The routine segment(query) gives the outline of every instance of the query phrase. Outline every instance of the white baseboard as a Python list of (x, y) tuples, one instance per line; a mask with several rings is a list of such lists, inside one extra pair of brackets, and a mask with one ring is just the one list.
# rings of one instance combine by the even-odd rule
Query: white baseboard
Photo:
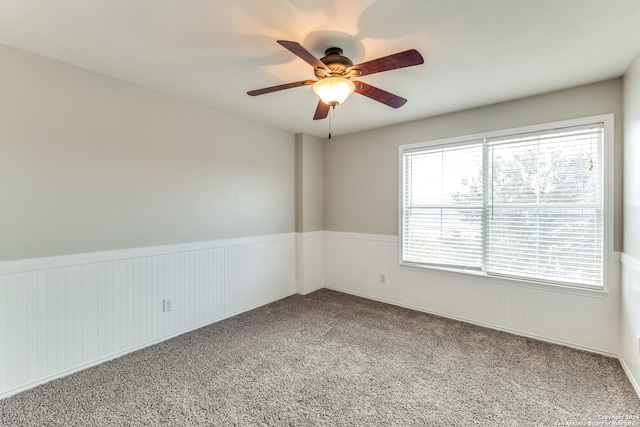
[(311, 289), (306, 289), (303, 291), (297, 292), (297, 294), (302, 295), (308, 295), (315, 292), (325, 288), (330, 289), (323, 285), (320, 285)]

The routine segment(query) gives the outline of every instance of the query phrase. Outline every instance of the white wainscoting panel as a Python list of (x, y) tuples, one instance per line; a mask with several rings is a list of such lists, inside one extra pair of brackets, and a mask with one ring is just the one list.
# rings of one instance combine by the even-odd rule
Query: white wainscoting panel
[[(241, 312), (293, 294), (296, 290), (296, 235), (288, 234), (96, 253), (0, 263), (0, 394), (2, 398), (44, 382), (99, 363)], [(172, 299), (172, 311), (163, 312), (163, 299)]]
[(640, 259), (622, 253), (622, 283), (620, 315), (620, 360), (638, 395), (640, 396), (640, 279)]
[[(325, 237), (324, 276), (326, 287), (373, 299), (540, 339), (614, 356), (618, 355), (619, 261), (613, 260), (613, 284), (609, 293), (581, 292), (550, 286), (543, 287), (433, 270), (403, 267), (399, 264), (398, 241), (397, 236), (388, 236), (333, 232), (327, 232)], [(381, 275), (384, 275), (385, 283), (381, 283)]]
[(323, 272), (324, 264), (324, 231), (299, 233), (297, 247), (297, 292), (303, 295), (305, 295), (321, 288), (324, 286)]
[[(164, 340), (188, 331), (295, 293), (308, 293), (323, 286), (369, 298), (554, 342), (611, 355), (619, 354), (632, 381), (640, 379), (640, 363), (635, 336), (640, 322), (640, 261), (623, 255), (623, 299), (621, 330), (618, 334), (620, 286), (614, 285), (608, 294), (583, 293), (525, 285), (430, 270), (403, 268), (398, 262), (398, 239), (394, 236), (331, 232), (311, 232), (255, 237), (7, 262), (0, 264), (0, 398)], [(162, 310), (162, 299), (172, 299), (173, 311)]]
[(295, 278), (296, 241), (294, 237), (261, 243), (237, 245), (226, 248), (225, 256), (226, 260), (225, 291), (226, 315), (233, 315), (292, 294), (296, 291)]

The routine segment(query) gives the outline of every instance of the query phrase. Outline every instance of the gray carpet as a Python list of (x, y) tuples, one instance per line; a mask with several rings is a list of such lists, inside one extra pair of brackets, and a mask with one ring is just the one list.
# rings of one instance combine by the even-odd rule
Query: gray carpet
[[(64, 378), (46, 384), (0, 401), (0, 424), (6, 426), (44, 425), (95, 426), (124, 425), (303, 426), (402, 426), (425, 425), (450, 426), (528, 426), (605, 425), (611, 417), (640, 415), (640, 403), (617, 360), (326, 290), (303, 296), (293, 296)], [(640, 425), (638, 419), (633, 423), (608, 425)]]

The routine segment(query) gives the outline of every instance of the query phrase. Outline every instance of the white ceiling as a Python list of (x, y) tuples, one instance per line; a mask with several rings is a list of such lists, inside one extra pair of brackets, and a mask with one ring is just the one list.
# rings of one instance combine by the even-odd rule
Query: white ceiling
[(396, 110), (356, 94), (336, 109), (332, 133), (341, 134), (533, 95), (622, 76), (640, 48), (640, 0), (52, 0), (0, 0), (0, 43), (29, 51), (288, 130), (326, 137), (329, 120), (312, 121), (317, 99), (309, 86), (253, 97), (246, 95), (248, 90), (314, 78), (312, 67), (276, 43), (277, 39), (297, 41), (319, 58), (327, 47), (339, 46), (355, 64), (415, 47), (426, 58), (423, 65), (361, 77), (362, 81), (409, 99), (406, 105)]

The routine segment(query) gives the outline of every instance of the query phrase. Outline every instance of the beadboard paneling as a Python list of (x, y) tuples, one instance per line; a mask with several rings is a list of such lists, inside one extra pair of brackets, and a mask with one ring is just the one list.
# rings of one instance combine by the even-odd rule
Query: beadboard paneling
[(620, 359), (625, 370), (635, 388), (637, 394), (640, 396), (640, 301), (640, 260), (622, 253), (622, 283), (620, 315)]
[[(617, 329), (618, 321), (619, 290), (616, 284), (608, 293), (573, 291), (551, 286), (541, 287), (461, 274), (414, 268), (401, 267), (398, 261), (398, 239), (394, 236), (331, 232), (327, 232), (325, 240), (324, 275), (326, 287), (333, 289), (519, 334), (610, 355), (618, 355)], [(619, 283), (619, 264), (614, 261), (614, 266), (613, 283)], [(386, 283), (381, 283), (380, 274), (384, 274)]]
[(295, 292), (295, 239), (287, 239), (259, 243), (230, 246), (225, 249), (226, 268), (225, 273), (225, 310), (227, 315), (232, 315), (263, 304), (267, 301), (278, 299), (291, 294)]
[[(618, 322), (619, 290), (614, 286), (609, 294), (583, 294), (425, 270), (402, 268), (398, 262), (398, 239), (393, 236), (330, 232), (315, 232), (225, 240), (209, 242), (0, 263), (0, 343), (0, 398), (49, 380), (87, 367), (294, 293), (307, 293), (322, 286), (362, 296), (537, 338), (612, 355), (618, 355)], [(640, 377), (640, 361), (636, 355), (635, 328), (640, 322), (636, 317), (640, 310), (640, 262), (632, 260), (625, 263), (620, 352), (631, 379)], [(162, 313), (162, 301), (165, 297), (173, 300), (174, 311)], [(385, 274), (386, 284), (380, 283), (380, 274)]]
[(301, 294), (305, 295), (321, 288), (324, 286), (323, 272), (324, 263), (323, 259), (324, 255), (324, 232), (319, 232), (315, 232), (299, 233), (298, 237), (296, 258), (297, 262), (297, 292)]
[[(290, 234), (108, 252), (0, 263), (0, 357), (0, 399), (33, 386), (169, 338), (187, 331), (292, 294), (296, 288), (296, 236)], [(172, 299), (173, 311), (163, 312), (163, 299)]]

